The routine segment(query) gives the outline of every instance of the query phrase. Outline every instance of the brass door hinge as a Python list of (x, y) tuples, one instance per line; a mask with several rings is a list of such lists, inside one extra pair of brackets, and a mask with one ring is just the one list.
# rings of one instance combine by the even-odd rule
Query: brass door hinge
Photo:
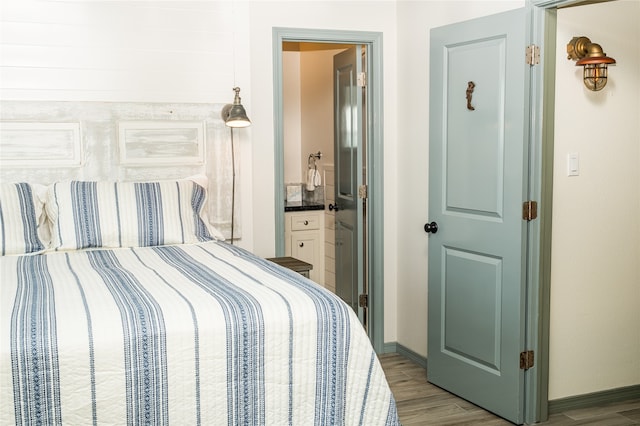
[(366, 73), (364, 72), (360, 72), (357, 76), (357, 86), (360, 87), (366, 87)]
[(533, 367), (534, 365), (534, 352), (532, 351), (525, 351), (520, 353), (520, 369), (526, 370)]
[(368, 306), (368, 294), (360, 294), (359, 297), (359, 307), (363, 308), (367, 308)]
[(368, 195), (368, 189), (367, 185), (360, 185), (358, 188), (358, 198), (362, 199), (366, 199)]
[(529, 200), (531, 201), (525, 201), (523, 204), (523, 215), (522, 213), (523, 220), (531, 221), (537, 218), (537, 201), (533, 201)]
[(531, 65), (538, 65), (540, 62), (540, 50), (539, 46), (535, 45), (530, 45), (526, 47), (526, 64)]

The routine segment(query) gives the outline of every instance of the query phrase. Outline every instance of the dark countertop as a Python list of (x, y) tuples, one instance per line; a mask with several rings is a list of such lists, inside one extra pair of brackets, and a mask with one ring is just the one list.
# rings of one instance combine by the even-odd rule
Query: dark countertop
[(285, 212), (296, 211), (324, 210), (324, 204), (315, 202), (302, 201), (300, 202), (285, 202)]

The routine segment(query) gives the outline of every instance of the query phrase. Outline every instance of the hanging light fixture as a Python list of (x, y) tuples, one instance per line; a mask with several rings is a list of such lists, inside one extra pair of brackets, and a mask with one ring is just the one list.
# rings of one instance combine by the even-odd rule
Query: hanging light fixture
[(248, 117), (245, 109), (241, 103), (241, 99), (239, 95), (240, 89), (239, 87), (234, 87), (235, 95), (233, 104), (228, 104), (223, 107), (221, 114), (223, 120), (228, 127), (237, 128), (247, 127), (251, 125), (251, 122)]
[(583, 66), (583, 81), (586, 87), (592, 91), (598, 91), (604, 88), (607, 83), (608, 73), (608, 65), (616, 65), (615, 59), (607, 56), (600, 45), (596, 43), (592, 43), (590, 39), (581, 35), (580, 37), (574, 37), (567, 45), (568, 59), (576, 61), (576, 66)]
[(230, 241), (232, 245), (234, 240), (235, 208), (235, 182), (236, 178), (235, 169), (234, 137), (233, 130), (235, 128), (241, 128), (250, 126), (251, 122), (247, 116), (246, 112), (241, 103), (241, 99), (239, 95), (240, 89), (239, 87), (234, 87), (235, 96), (233, 104), (226, 104), (221, 111), (221, 116), (226, 126), (230, 127), (231, 141), (231, 157), (232, 179), (231, 215), (231, 224)]

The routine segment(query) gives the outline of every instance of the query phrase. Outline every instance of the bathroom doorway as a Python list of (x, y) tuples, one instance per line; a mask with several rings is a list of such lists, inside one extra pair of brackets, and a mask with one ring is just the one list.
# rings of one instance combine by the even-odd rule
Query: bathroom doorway
[[(382, 192), (382, 127), (380, 122), (371, 119), (373, 112), (381, 112), (381, 81), (379, 73), (381, 59), (374, 54), (380, 49), (380, 35), (376, 33), (363, 33), (324, 31), (309, 36), (308, 30), (274, 29), (274, 56), (276, 152), (276, 188), (276, 239), (276, 251), (279, 256), (294, 253), (290, 223), (303, 213), (284, 212), (291, 204), (289, 198), (300, 186), (300, 203), (293, 206), (303, 209), (322, 200), (321, 267), (323, 271), (320, 284), (336, 293), (354, 309), (367, 329), (376, 351), (382, 352), (384, 346), (383, 327)], [(334, 75), (348, 76), (344, 81), (353, 81), (352, 91), (361, 102), (341, 107), (336, 114)], [(334, 57), (348, 50), (357, 51), (357, 67), (347, 72), (334, 70)], [(343, 218), (348, 211), (356, 213), (355, 232)], [(354, 204), (349, 208), (341, 195), (348, 192)], [(345, 164), (353, 165), (354, 173), (340, 173)], [(305, 244), (305, 250), (312, 241), (293, 240), (295, 244)], [(320, 175), (318, 180), (309, 179), (317, 168)], [(344, 149), (336, 149), (333, 142), (341, 140)], [(353, 138), (343, 139), (346, 129)], [(344, 191), (348, 179), (351, 190)], [(367, 170), (378, 171), (368, 176)], [(348, 110), (350, 117), (344, 120)]]
[[(366, 196), (358, 197), (358, 188), (366, 185), (366, 134), (363, 119), (366, 115), (365, 83), (358, 76), (366, 75), (366, 47), (361, 45), (300, 42), (283, 42), (284, 167), (285, 193), (285, 254), (313, 264), (312, 279), (338, 295), (355, 310), (366, 328), (368, 322), (366, 302), (360, 303), (360, 294), (367, 294), (366, 251)], [(298, 233), (289, 231), (290, 221), (301, 222)], [(315, 223), (320, 230), (314, 233)]]

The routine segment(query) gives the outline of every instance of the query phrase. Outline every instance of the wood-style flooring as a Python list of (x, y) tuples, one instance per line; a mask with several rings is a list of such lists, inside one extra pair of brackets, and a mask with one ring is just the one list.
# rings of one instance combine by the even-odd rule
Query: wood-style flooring
[[(400, 354), (385, 354), (379, 356), (383, 368), (395, 398), (401, 423), (405, 426), (414, 425), (477, 425), (481, 426), (496, 425), (510, 425), (512, 424), (494, 415), (427, 382), (425, 369)], [(595, 425), (601, 426), (640, 425), (640, 399), (634, 399), (610, 405), (589, 407), (551, 415), (547, 421), (539, 424), (544, 426)]]

